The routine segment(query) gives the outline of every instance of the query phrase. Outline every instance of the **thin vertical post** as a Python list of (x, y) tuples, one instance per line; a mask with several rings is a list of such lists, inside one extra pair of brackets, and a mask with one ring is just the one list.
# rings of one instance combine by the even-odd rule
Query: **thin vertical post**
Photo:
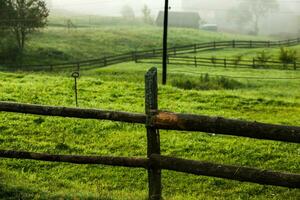
[(235, 40), (233, 40), (232, 43), (232, 47), (235, 48)]
[(197, 44), (194, 44), (194, 53), (197, 53)]
[(158, 106), (158, 102), (157, 100), (158, 96), (157, 73), (157, 69), (152, 67), (145, 76), (145, 109), (147, 117), (146, 123), (147, 133), (147, 155), (150, 160), (150, 166), (148, 170), (149, 195), (149, 200), (161, 200), (161, 169), (152, 164), (151, 159), (151, 154), (156, 154), (160, 155), (160, 139), (159, 130), (155, 128), (155, 127), (152, 123), (152, 118), (157, 114)]
[(77, 81), (77, 77), (78, 79), (80, 75), (79, 72), (75, 72), (71, 74), (73, 75), (72, 76), (74, 79), (74, 85), (75, 99), (76, 107), (78, 107), (78, 92)]
[(197, 67), (197, 57), (195, 55), (194, 58), (195, 67)]
[(225, 57), (224, 62), (224, 67), (227, 68), (227, 61)]
[(77, 72), (80, 72), (80, 63), (77, 63)]
[(167, 50), (168, 32), (168, 14), (169, 4), (169, 0), (165, 0), (164, 20), (164, 24), (163, 41), (163, 74), (162, 81), (163, 85), (166, 85), (167, 81), (167, 54), (168, 54)]
[(106, 66), (107, 66), (107, 58), (105, 56), (103, 59), (103, 65)]
[(294, 63), (294, 70), (297, 70), (297, 64), (295, 60)]

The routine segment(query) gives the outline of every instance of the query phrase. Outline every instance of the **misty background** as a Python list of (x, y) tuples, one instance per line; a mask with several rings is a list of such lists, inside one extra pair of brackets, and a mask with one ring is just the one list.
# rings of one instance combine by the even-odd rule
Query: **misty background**
[[(158, 15), (158, 13), (164, 9), (164, 0), (47, 0), (52, 15), (58, 14), (63, 15), (87, 15), (87, 17), (96, 16), (122, 17), (121, 10), (126, 6), (132, 8), (132, 9), (136, 18), (142, 16), (142, 10), (145, 5), (147, 5), (151, 12), (151, 16), (155, 22)], [(216, 24), (220, 31), (237, 33), (250, 34), (251, 32), (251, 26), (245, 22), (241, 21), (238, 23), (233, 19), (233, 15), (236, 14), (239, 4), (244, 0), (170, 0), (170, 11), (185, 11), (198, 12), (203, 23), (212, 24)], [(291, 36), (300, 34), (300, 0), (277, 0), (279, 8), (263, 16), (259, 21), (259, 34), (266, 35), (284, 35)], [(244, 12), (242, 9), (238, 12)]]

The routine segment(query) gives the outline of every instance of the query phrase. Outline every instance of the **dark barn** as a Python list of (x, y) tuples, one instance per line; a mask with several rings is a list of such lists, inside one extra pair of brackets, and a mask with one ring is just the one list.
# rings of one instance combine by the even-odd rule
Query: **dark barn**
[[(180, 27), (193, 28), (198, 29), (200, 25), (200, 21), (201, 19), (198, 13), (196, 12), (169, 12), (169, 26), (172, 27)], [(156, 20), (156, 24), (159, 26), (163, 26), (164, 16), (164, 12), (162, 11), (160, 11)]]

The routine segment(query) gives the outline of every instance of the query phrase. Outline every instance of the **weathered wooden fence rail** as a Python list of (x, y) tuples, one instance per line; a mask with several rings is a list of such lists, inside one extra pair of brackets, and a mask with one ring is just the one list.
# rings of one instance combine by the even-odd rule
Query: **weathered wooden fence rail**
[[(201, 57), (193, 56), (195, 57), (187, 56), (168, 56), (168, 64), (178, 66), (182, 65), (186, 66), (203, 67), (213, 67), (236, 68), (242, 68), (265, 69), (270, 69), (293, 70), (300, 70), (300, 62), (295, 61), (293, 62), (284, 62), (277, 60), (269, 60), (263, 61), (255, 58), (251, 59), (239, 59), (229, 58), (205, 57)], [(147, 57), (149, 58), (144, 57), (144, 58), (139, 59), (135, 62), (141, 63), (156, 64), (161, 64), (161, 57)]]
[[(138, 59), (158, 57), (158, 56), (162, 56), (163, 49), (150, 49), (152, 50), (139, 51), (131, 52), (118, 55), (99, 58), (74, 62), (45, 64), (37, 65), (30, 65), (16, 66), (0, 67), (0, 70), (9, 70), (14, 71), (18, 70), (39, 71), (48, 71), (83, 70), (87, 70), (95, 68), (99, 68), (121, 63), (132, 61), (137, 61)], [(168, 55), (173, 56), (190, 53), (195, 53), (209, 50), (227, 48), (267, 48), (285, 46), (291, 46), (300, 44), (300, 38), (293, 39), (278, 41), (244, 41), (240, 40), (224, 41), (217, 41), (195, 44), (179, 46), (172, 47), (168, 48)]]
[(124, 167), (143, 168), (148, 170), (149, 192), (149, 199), (161, 199), (161, 171), (162, 169), (199, 175), (222, 178), (233, 180), (269, 185), (281, 186), (291, 188), (300, 188), (300, 174), (287, 173), (270, 171), (253, 168), (204, 162), (168, 157), (160, 155), (160, 144), (159, 129), (187, 131), (199, 131), (203, 132), (247, 137), (259, 139), (264, 139), (295, 143), (300, 143), (300, 127), (292, 126), (285, 126), (237, 120), (196, 115), (170, 113), (166, 112), (161, 112), (158, 110), (157, 93), (157, 71), (154, 67), (146, 74), (146, 85), (145, 102), (146, 114), (133, 113), (99, 110), (46, 106), (4, 102), (0, 102), (0, 112), (8, 112), (49, 116), (77, 118), (84, 119), (109, 120), (114, 121), (132, 123), (145, 124), (147, 131), (147, 158), (135, 158), (95, 156), (59, 155), (53, 155), (37, 153), (6, 150), (0, 150), (0, 157), (5, 158), (28, 159), (32, 160), (56, 162), (64, 162), (76, 164), (99, 164)]

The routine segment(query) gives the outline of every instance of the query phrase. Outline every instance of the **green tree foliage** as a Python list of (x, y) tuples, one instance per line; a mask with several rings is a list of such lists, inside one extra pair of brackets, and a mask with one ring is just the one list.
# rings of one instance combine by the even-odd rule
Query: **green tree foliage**
[(47, 9), (45, 1), (41, 0), (7, 0), (6, 6), (7, 6), (3, 22), (5, 23), (1, 24), (8, 30), (12, 32), (16, 40), (17, 45), (20, 52), (22, 53), (24, 49), (26, 40), (28, 39), (29, 34), (33, 33), (39, 28), (46, 26), (47, 22), (47, 18), (49, 14), (49, 10)]
[(281, 46), (279, 57), (279, 59), (282, 63), (287, 64), (295, 62), (297, 59), (297, 51), (295, 50), (282, 47)]
[(237, 8), (233, 8), (230, 12), (231, 12), (230, 17), (239, 25), (251, 24), (253, 27), (253, 32), (256, 36), (259, 32), (259, 23), (262, 18), (271, 12), (278, 10), (279, 6), (278, 1), (276, 0), (240, 0), (240, 2)]
[(265, 65), (272, 57), (273, 56), (267, 53), (267, 52), (263, 50), (263, 51), (257, 53), (257, 57), (256, 55), (255, 60), (257, 60), (258, 64), (262, 66), (263, 67), (265, 67)]
[(121, 12), (122, 17), (129, 20), (135, 19), (135, 14), (133, 8), (128, 5), (126, 5), (122, 7)]
[(144, 5), (143, 10), (142, 8), (143, 17), (143, 21), (147, 24), (153, 24), (153, 18), (151, 16), (151, 11), (147, 5)]

